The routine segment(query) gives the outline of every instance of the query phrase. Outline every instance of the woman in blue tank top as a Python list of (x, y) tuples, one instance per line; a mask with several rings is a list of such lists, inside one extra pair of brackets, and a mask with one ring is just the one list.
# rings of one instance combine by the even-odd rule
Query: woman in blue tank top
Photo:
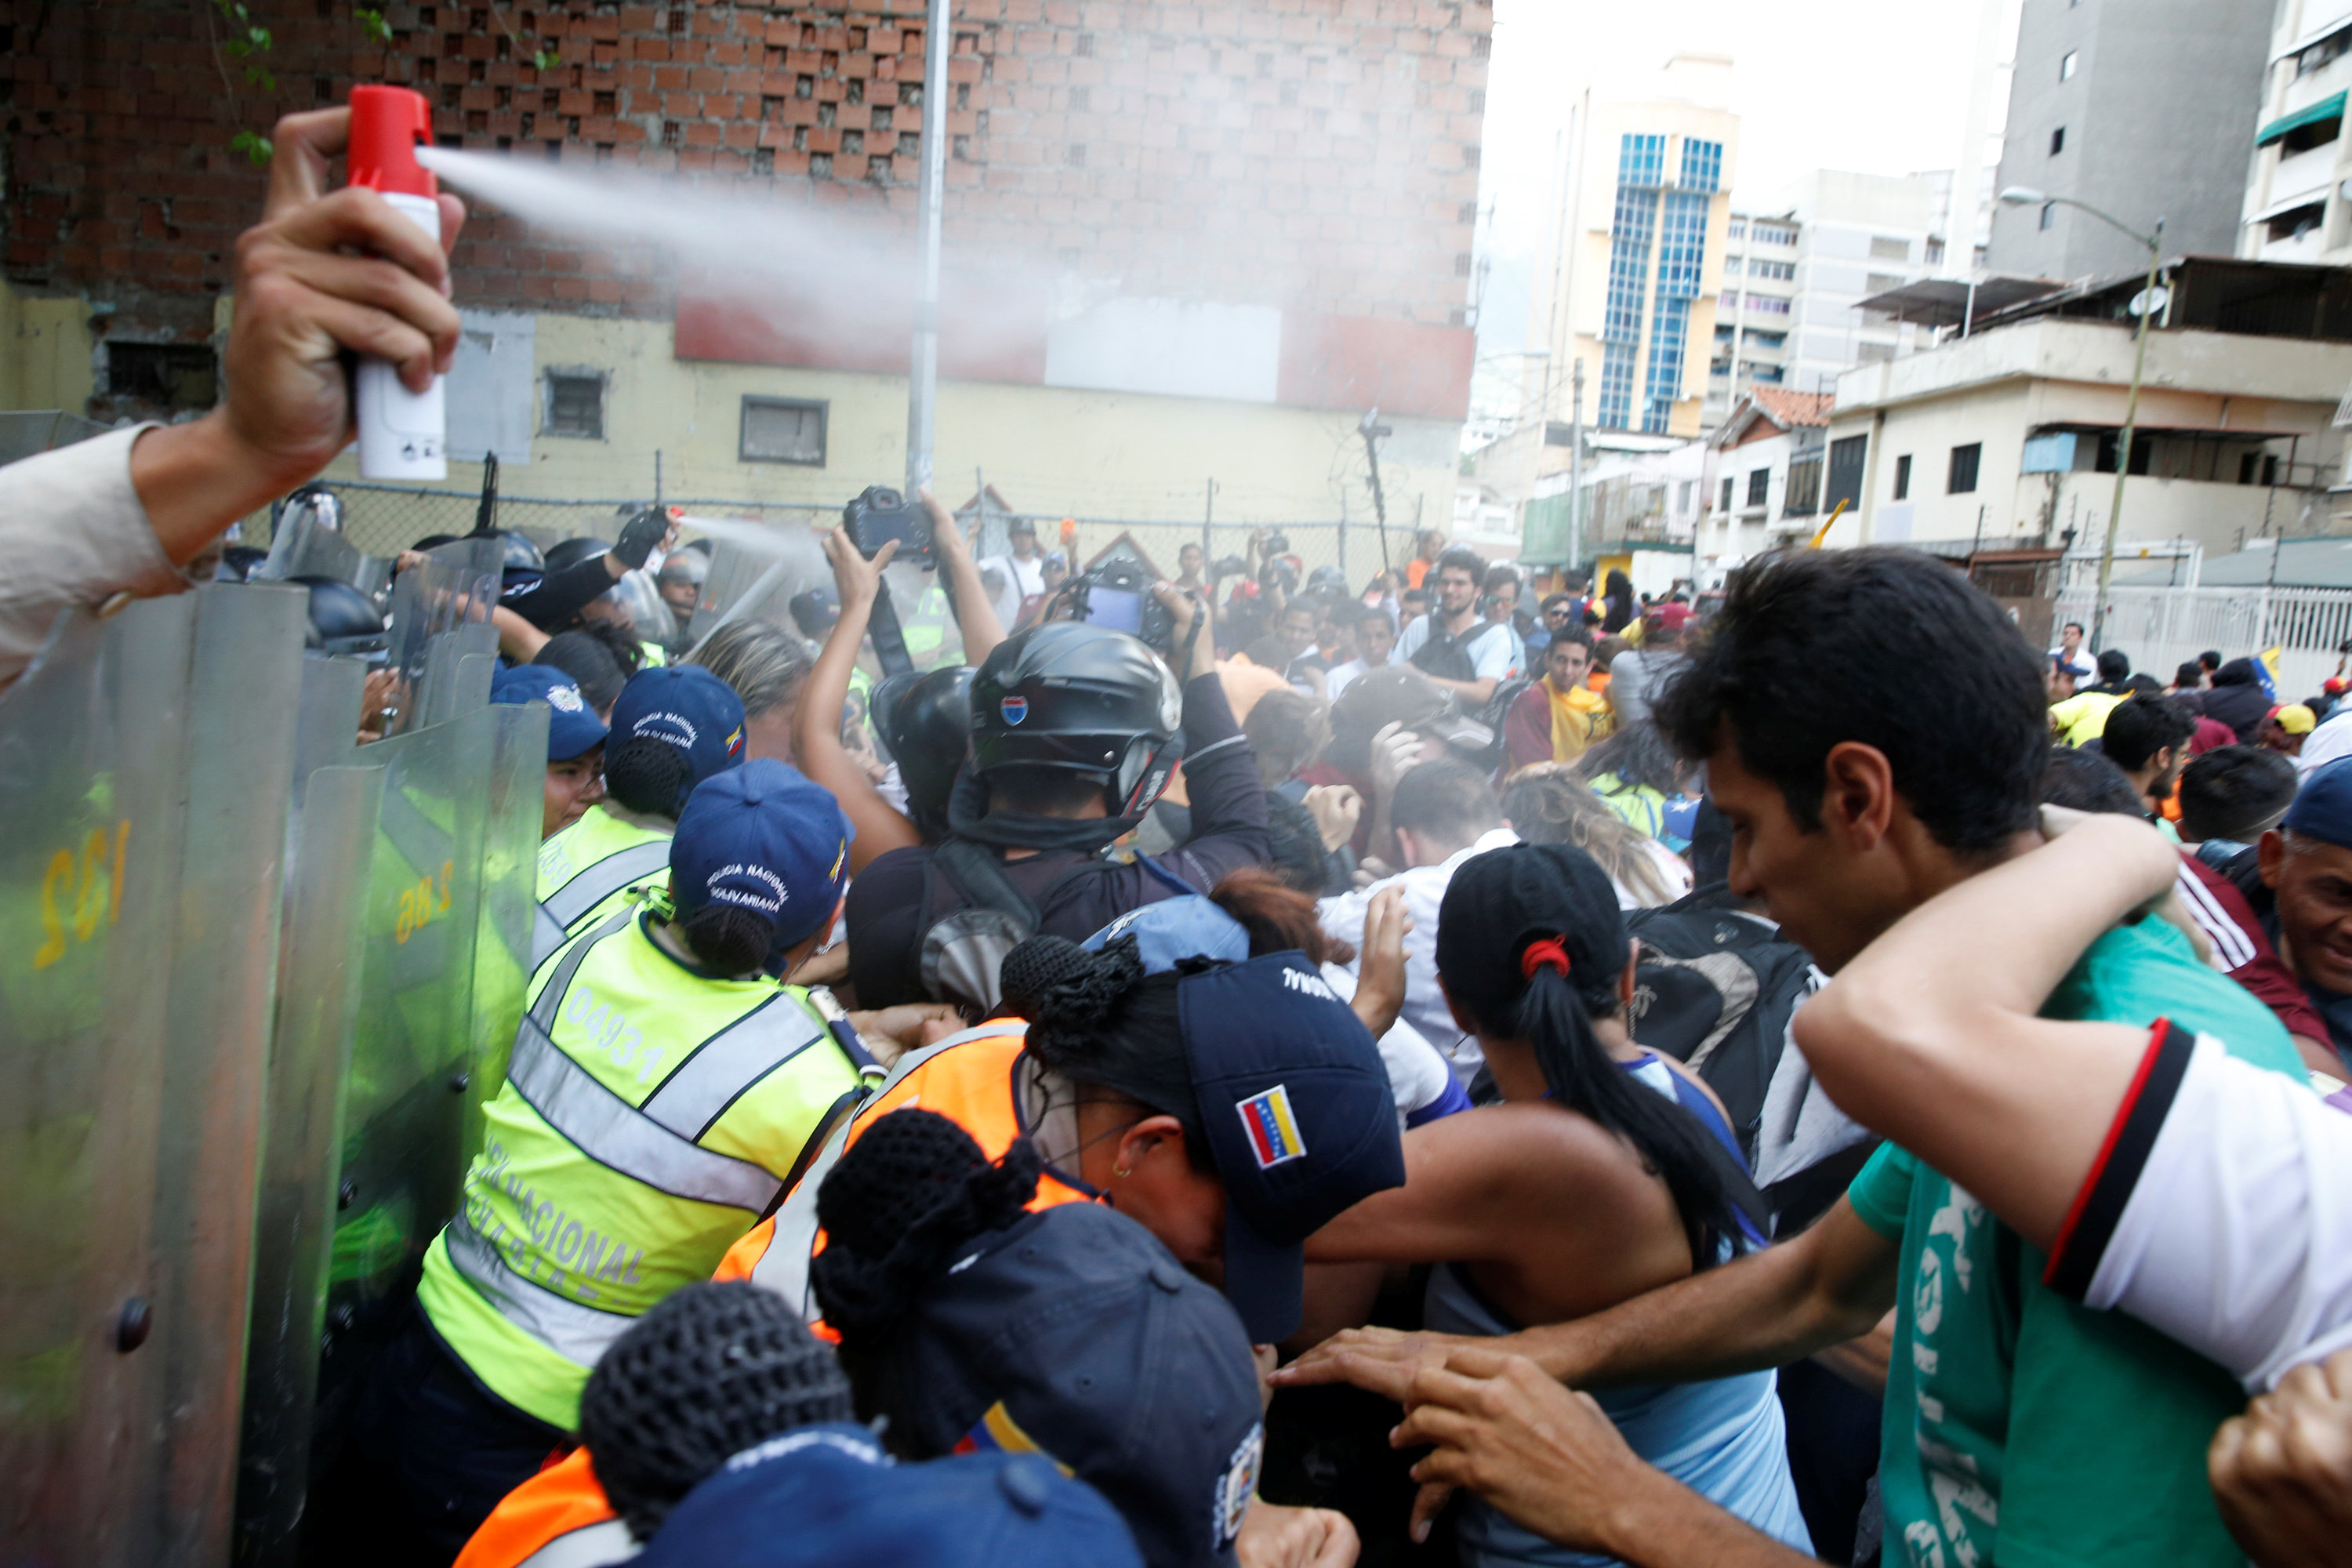
[[(1633, 951), (1609, 878), (1574, 847), (1519, 845), (1473, 857), (1455, 872), (1441, 906), (1436, 967), (1458, 1025), (1477, 1037), (1504, 1100), (1412, 1130), (1404, 1138), (1407, 1183), (1353, 1206), (1307, 1241), (1308, 1259), (1434, 1262), (1424, 1321), (1432, 1331), (1486, 1337), (1591, 1313), (1717, 1263), (1762, 1240), (1738, 1201), (1753, 1197), (1730, 1130), (1710, 1091), (1679, 1065), (1636, 1047), (1625, 1025), (1634, 989)], [(1756, 1527), (1801, 1550), (1811, 1550), (1790, 1477), (1773, 1373), (1763, 1372), (1695, 1384), (1593, 1391), (1636, 1454)], [(1474, 1499), (1457, 1531), (1467, 1564), (1605, 1564), (1608, 1561), (1544, 1542)]]

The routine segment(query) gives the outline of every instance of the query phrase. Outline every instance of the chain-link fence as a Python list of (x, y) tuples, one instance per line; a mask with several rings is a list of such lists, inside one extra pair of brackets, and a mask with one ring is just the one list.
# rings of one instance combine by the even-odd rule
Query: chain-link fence
[[(1176, 576), (1182, 545), (1201, 545), (1210, 564), (1244, 554), (1251, 534), (1260, 528), (1287, 542), (1284, 553), (1297, 557), (1302, 582), (1319, 566), (1337, 566), (1350, 587), (1360, 587), (1388, 563), (1401, 568), (1415, 551), (1412, 530), (1391, 524), (1383, 533), (1372, 521), (1304, 521), (1275, 525), (1216, 523), (1203, 521), (1074, 517), (1028, 512), (1044, 549), (1066, 552), (1071, 569), (1078, 571), (1125, 536), (1161, 576)], [(343, 503), (345, 538), (363, 553), (390, 557), (430, 535), (462, 535), (474, 528), (478, 499), (465, 492), (359, 482), (334, 482), (328, 485)], [(497, 525), (526, 534), (542, 546), (574, 537), (614, 538), (628, 511), (644, 504), (646, 498), (570, 500), (501, 495), (497, 503)], [(838, 506), (691, 497), (663, 497), (689, 514), (821, 529), (838, 523)], [(983, 498), (961, 514), (969, 525), (978, 522), (974, 553), (982, 557), (1005, 552), (1010, 514)]]

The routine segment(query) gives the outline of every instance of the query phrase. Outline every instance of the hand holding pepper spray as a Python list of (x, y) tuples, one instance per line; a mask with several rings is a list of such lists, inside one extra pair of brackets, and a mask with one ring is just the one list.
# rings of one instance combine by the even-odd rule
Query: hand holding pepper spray
[[(422, 94), (394, 87), (362, 86), (352, 89), (347, 158), (349, 184), (368, 186), (438, 242), (440, 227), (437, 178), (416, 163), (415, 147), (430, 134), (430, 109)], [(377, 357), (363, 357), (356, 372), (356, 418), (361, 475), (367, 479), (446, 479), (444, 379), (436, 374), (427, 390), (414, 394), (400, 383), (395, 365)]]

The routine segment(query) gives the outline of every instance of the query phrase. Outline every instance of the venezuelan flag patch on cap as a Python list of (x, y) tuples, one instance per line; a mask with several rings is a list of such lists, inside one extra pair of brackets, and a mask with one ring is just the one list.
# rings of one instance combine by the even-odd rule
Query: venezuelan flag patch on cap
[(1307, 1152), (1285, 1086), (1279, 1085), (1235, 1104), (1261, 1170), (1305, 1156)]

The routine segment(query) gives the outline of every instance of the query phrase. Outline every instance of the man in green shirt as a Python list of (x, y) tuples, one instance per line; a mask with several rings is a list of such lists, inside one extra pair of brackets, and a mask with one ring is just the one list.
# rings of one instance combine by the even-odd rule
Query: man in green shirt
[[(2223, 1371), (2132, 1320), (2080, 1308), (2043, 1286), (2042, 1254), (1931, 1169), (1887, 1146), (1816, 1226), (1793, 1239), (1584, 1319), (1479, 1343), (1525, 1356), (1574, 1387), (1694, 1380), (1780, 1365), (1862, 1335), (1895, 1310), (1880, 1462), (1887, 1563), (1927, 1568), (2242, 1564), (2205, 1480), (2206, 1444), (2243, 1397)], [(1762, 899), (1785, 932), (1832, 974), (1905, 914), (1936, 894), (2032, 847), (2047, 739), (2040, 661), (1994, 604), (1932, 558), (1894, 549), (1780, 556), (1745, 571), (1658, 717), (1679, 751), (1707, 761), (1710, 797), (1732, 826), (1731, 890)], [(2285, 1073), (2299, 1070), (2284, 1029), (2249, 994), (2201, 963), (2171, 928), (2149, 922), (2101, 937), (2051, 999), (2046, 1016), (2146, 1025), (2160, 1016), (2219, 1038), (2235, 1055)], [(1345, 1379), (1401, 1394), (1431, 1347), (1368, 1331), (1344, 1336), (1276, 1378), (1279, 1384)], [(1872, 654), (1893, 626), (1925, 655), (1895, 669)]]

